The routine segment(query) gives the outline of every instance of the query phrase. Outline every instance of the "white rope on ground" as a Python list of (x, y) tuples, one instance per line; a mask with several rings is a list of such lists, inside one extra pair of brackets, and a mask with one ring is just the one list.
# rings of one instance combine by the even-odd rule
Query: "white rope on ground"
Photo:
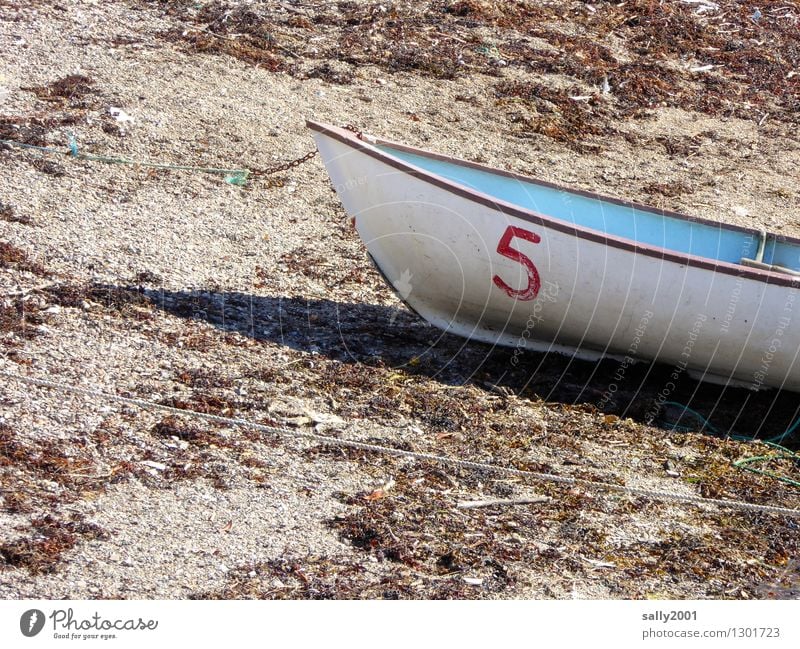
[(678, 502), (706, 506), (724, 507), (746, 511), (781, 515), (800, 518), (800, 509), (758, 504), (734, 500), (710, 498), (681, 494), (663, 490), (654, 490), (566, 476), (562, 476), (449, 457), (435, 454), (411, 451), (363, 442), (257, 423), (243, 419), (227, 417), (164, 405), (145, 400), (121, 396), (96, 390), (19, 375), (0, 371), (1, 377), (29, 385), (121, 403), (147, 410), (157, 410), (176, 415), (191, 417), (225, 425), (250, 429), (286, 438), (305, 439), (329, 445), (357, 449), (375, 453), (419, 460), (465, 469), (495, 473), (564, 485), (585, 487), (590, 489), (639, 496), (655, 500)]

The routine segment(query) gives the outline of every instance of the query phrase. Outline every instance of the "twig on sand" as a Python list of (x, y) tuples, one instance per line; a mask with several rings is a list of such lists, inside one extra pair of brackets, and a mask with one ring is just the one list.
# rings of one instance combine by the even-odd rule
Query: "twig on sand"
[(536, 496), (532, 497), (507, 499), (496, 499), (458, 502), (457, 509), (470, 509), (486, 507), (512, 505), (534, 504), (538, 503), (549, 502), (551, 498), (543, 496)]

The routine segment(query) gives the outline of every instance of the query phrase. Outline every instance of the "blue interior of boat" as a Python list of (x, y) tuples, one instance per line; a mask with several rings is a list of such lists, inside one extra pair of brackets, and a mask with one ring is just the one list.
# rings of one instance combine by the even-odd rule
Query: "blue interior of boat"
[[(736, 264), (743, 258), (756, 258), (760, 235), (732, 230), (715, 225), (676, 218), (653, 211), (639, 209), (550, 187), (415, 154), (381, 144), (380, 149), (393, 156), (462, 185), (499, 199), (575, 225), (661, 248)], [(776, 241), (774, 237), (767, 236), (762, 262), (800, 271), (800, 245)]]

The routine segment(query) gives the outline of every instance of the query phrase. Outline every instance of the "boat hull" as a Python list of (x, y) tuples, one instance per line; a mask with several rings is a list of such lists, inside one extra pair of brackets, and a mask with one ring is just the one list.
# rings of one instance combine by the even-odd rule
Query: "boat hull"
[(522, 350), (553, 351), (591, 360), (609, 356), (628, 362), (645, 360), (673, 364), (675, 380), (683, 371), (756, 389), (770, 387), (800, 391), (800, 330), (795, 324), (797, 285), (770, 281), (772, 274), (717, 272), (710, 263), (677, 262), (672, 254), (642, 254), (629, 247), (612, 245), (600, 235), (586, 236), (544, 216), (528, 214), (469, 191), (453, 191), (448, 182), (391, 158), (386, 152), (329, 127), (313, 130), (317, 145), (338, 194), (375, 263), (402, 299), (419, 315), (437, 327), (463, 337)]

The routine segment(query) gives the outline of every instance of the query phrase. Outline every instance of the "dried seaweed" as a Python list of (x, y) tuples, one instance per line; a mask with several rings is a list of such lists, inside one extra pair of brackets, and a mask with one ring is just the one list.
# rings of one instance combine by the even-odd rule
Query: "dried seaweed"
[(687, 194), (692, 192), (692, 189), (682, 182), (676, 181), (675, 182), (663, 183), (654, 182), (647, 185), (642, 188), (643, 192), (652, 196), (655, 195), (659, 195), (671, 198)]
[(0, 220), (13, 223), (19, 223), (25, 225), (30, 225), (32, 221), (29, 216), (23, 214), (19, 214), (13, 206), (0, 202)]
[[(5, 506), (7, 510), (15, 512), (26, 511), (74, 501), (102, 489), (101, 484), (96, 477), (99, 471), (96, 461), (82, 452), (79, 443), (56, 445), (40, 441), (24, 440), (7, 424), (0, 424), (0, 470), (3, 476)], [(104, 474), (103, 482), (111, 481), (117, 476), (125, 473), (125, 467), (118, 464)]]
[(53, 161), (43, 158), (34, 158), (31, 162), (32, 166), (43, 173), (55, 177), (63, 177), (66, 173), (64, 167)]
[[(200, 425), (176, 416), (168, 416), (157, 423), (151, 431), (155, 439), (164, 440), (168, 452), (159, 454), (154, 449), (147, 453), (143, 459), (164, 463), (165, 470), (155, 482), (168, 485), (177, 481), (203, 478), (208, 479), (215, 488), (224, 489), (229, 488), (232, 475), (230, 463), (235, 461), (241, 468), (241, 476), (263, 488), (267, 487), (270, 474), (270, 465), (262, 459), (256, 443), (267, 441), (255, 431), (241, 430), (230, 431), (212, 423)], [(138, 471), (139, 478), (153, 481), (154, 476)]]
[[(330, 83), (350, 84), (361, 66), (376, 66), (388, 73), (407, 72), (451, 80), (475, 73), (502, 77), (505, 66), (567, 78), (577, 91), (566, 93), (546, 78), (539, 81), (536, 96), (527, 99), (534, 114), (506, 112), (512, 133), (519, 136), (544, 135), (582, 152), (600, 150), (601, 142), (586, 142), (587, 136), (618, 132), (618, 123), (643, 116), (662, 105), (710, 114), (760, 119), (768, 113), (773, 120), (794, 123), (800, 102), (800, 76), (794, 73), (800, 63), (796, 39), (797, 11), (770, 0), (760, 8), (764, 17), (756, 24), (746, 6), (730, 12), (695, 12), (696, 5), (639, 0), (623, 3), (598, 3), (591, 12), (555, 3), (464, 1), (452, 2), (338, 3), (269, 10), (211, 1), (196, 11), (181, 2), (171, 7), (172, 14), (197, 27), (175, 29), (167, 35), (172, 40), (183, 41), (200, 50), (228, 54), (267, 69), (286, 72), (303, 79), (320, 78)], [(514, 91), (511, 81), (498, 87), (501, 109)], [(624, 50), (622, 58), (604, 44), (612, 35)], [(583, 106), (568, 97), (575, 94), (591, 99)], [(531, 42), (529, 36), (548, 42), (548, 49)], [(492, 29), (492, 42), (485, 42), (486, 29)], [(691, 72), (692, 60), (703, 73)], [(562, 29), (566, 21), (576, 29)]]
[[(13, 298), (0, 299), (0, 333), (4, 334), (2, 340), (4, 346), (11, 347), (16, 346), (20, 340), (33, 338), (41, 333), (41, 327), (46, 321), (46, 317), (41, 314), (41, 310), (33, 306), (28, 306), (21, 295)], [(11, 334), (13, 338), (4, 335)]]
[(714, 527), (720, 533), (675, 533), (661, 541), (653, 543), (634, 543), (623, 550), (617, 550), (609, 553), (609, 560), (620, 566), (628, 577), (641, 579), (644, 573), (663, 578), (672, 575), (680, 574), (696, 583), (704, 585), (709, 596), (718, 598), (743, 599), (766, 597), (779, 598), (792, 588), (792, 561), (798, 547), (796, 540), (783, 523), (762, 521), (758, 515), (747, 515), (745, 520), (721, 517), (714, 521)]
[[(417, 587), (409, 590), (417, 597), (440, 598), (493, 596), (515, 587), (517, 565), (548, 565), (555, 557), (536, 542), (537, 530), (547, 526), (547, 519), (557, 520), (576, 503), (573, 498), (561, 496), (561, 504), (554, 509), (543, 507), (457, 509), (451, 493), (469, 482), (469, 476), (457, 473), (449, 475), (436, 468), (423, 465), (411, 467), (389, 466), (393, 477), (391, 488), (371, 490), (342, 498), (350, 507), (349, 513), (331, 520), (330, 525), (355, 548), (402, 570), (413, 571)], [(582, 529), (574, 532), (586, 543), (592, 540), (586, 534), (595, 530)], [(465, 577), (478, 581), (481, 589), (475, 590)], [(574, 513), (565, 520), (574, 520)]]
[(0, 565), (8, 567), (27, 569), (31, 575), (49, 574), (55, 572), (63, 554), (73, 548), (81, 540), (109, 540), (109, 534), (97, 524), (87, 522), (77, 515), (70, 520), (63, 521), (49, 514), (32, 520), (29, 527), (31, 536), (0, 545)]
[(150, 310), (151, 302), (143, 293), (136, 289), (95, 283), (65, 283), (51, 285), (43, 291), (53, 303), (64, 307), (79, 308), (84, 308), (91, 303), (100, 305), (109, 311), (115, 312), (120, 315), (134, 318), (140, 320), (146, 320), (152, 317)]
[(94, 87), (94, 81), (88, 76), (77, 74), (73, 74), (62, 78), (43, 86), (23, 87), (20, 89), (32, 92), (40, 99), (48, 101), (56, 101), (69, 100), (74, 106), (77, 99), (81, 99), (95, 92)]
[(194, 594), (191, 599), (249, 599), (292, 600), (307, 599), (311, 600), (371, 598), (398, 599), (398, 589), (410, 591), (399, 586), (398, 580), (388, 576), (372, 581), (365, 567), (358, 563), (335, 561), (325, 557), (315, 556), (294, 557), (284, 556), (272, 560), (240, 566), (229, 572), (226, 578), (226, 583), (221, 589)]
[(0, 241), (0, 268), (28, 272), (41, 276), (46, 276), (50, 274), (45, 267), (39, 263), (31, 260), (26, 252), (7, 242)]
[(297, 273), (309, 278), (321, 280), (329, 277), (332, 266), (329, 257), (322, 253), (312, 255), (303, 247), (299, 248), (283, 254), (280, 258), (281, 264), (285, 266), (286, 270), (292, 273)]
[(516, 121), (523, 126), (517, 133), (533, 132), (545, 135), (557, 141), (567, 143), (578, 148), (585, 149), (587, 145), (584, 140), (587, 136), (602, 133), (603, 129), (598, 124), (602, 111), (593, 110), (591, 103), (586, 105), (572, 98), (574, 94), (563, 90), (555, 90), (539, 83), (511, 82), (501, 82), (495, 86), (495, 92), (501, 105), (508, 105), (508, 98), (521, 98), (532, 111), (532, 116), (519, 116)]
[(224, 416), (234, 416), (242, 411), (251, 409), (255, 406), (251, 402), (232, 398), (223, 395), (217, 391), (208, 391), (194, 390), (190, 398), (172, 397), (164, 400), (162, 404), (175, 408), (194, 411), (206, 414), (212, 414)]
[(131, 282), (139, 286), (139, 291), (141, 291), (141, 286), (147, 284), (157, 286), (163, 284), (163, 276), (148, 270), (146, 270), (137, 272), (131, 280)]
[(330, 83), (342, 85), (348, 85), (354, 82), (354, 74), (352, 69), (341, 66), (333, 65), (330, 61), (326, 61), (312, 67), (303, 73), (298, 73), (296, 76), (302, 75), (306, 78), (318, 78)]
[[(34, 93), (40, 103), (35, 113), (24, 115), (0, 115), (0, 138), (40, 147), (52, 146), (50, 139), (52, 130), (68, 126), (74, 126), (84, 119), (88, 111), (98, 109), (101, 105), (101, 94), (95, 87), (95, 81), (86, 75), (72, 74), (41, 86), (24, 87), (20, 89)], [(63, 175), (58, 166), (46, 160), (37, 160), (32, 163), (43, 172), (55, 175)]]
[(247, 435), (230, 436), (185, 421), (175, 416), (168, 416), (155, 425), (152, 430), (153, 434), (159, 437), (186, 441), (200, 447), (236, 448), (242, 440), (248, 439)]
[(164, 34), (169, 40), (187, 41), (195, 51), (217, 54), (225, 54), (271, 71), (278, 71), (285, 67), (285, 61), (279, 56), (269, 18), (259, 13), (255, 8), (247, 6), (231, 6), (223, 2), (214, 1), (204, 5), (194, 16), (194, 21), (203, 26), (195, 30), (174, 30)]
[[(74, 125), (80, 117), (79, 112), (71, 112), (63, 113), (53, 112), (55, 113), (19, 116), (0, 115), (0, 139), (10, 140), (34, 146), (49, 146), (48, 134), (54, 129), (61, 127)], [(8, 145), (0, 145), (0, 148)]]

